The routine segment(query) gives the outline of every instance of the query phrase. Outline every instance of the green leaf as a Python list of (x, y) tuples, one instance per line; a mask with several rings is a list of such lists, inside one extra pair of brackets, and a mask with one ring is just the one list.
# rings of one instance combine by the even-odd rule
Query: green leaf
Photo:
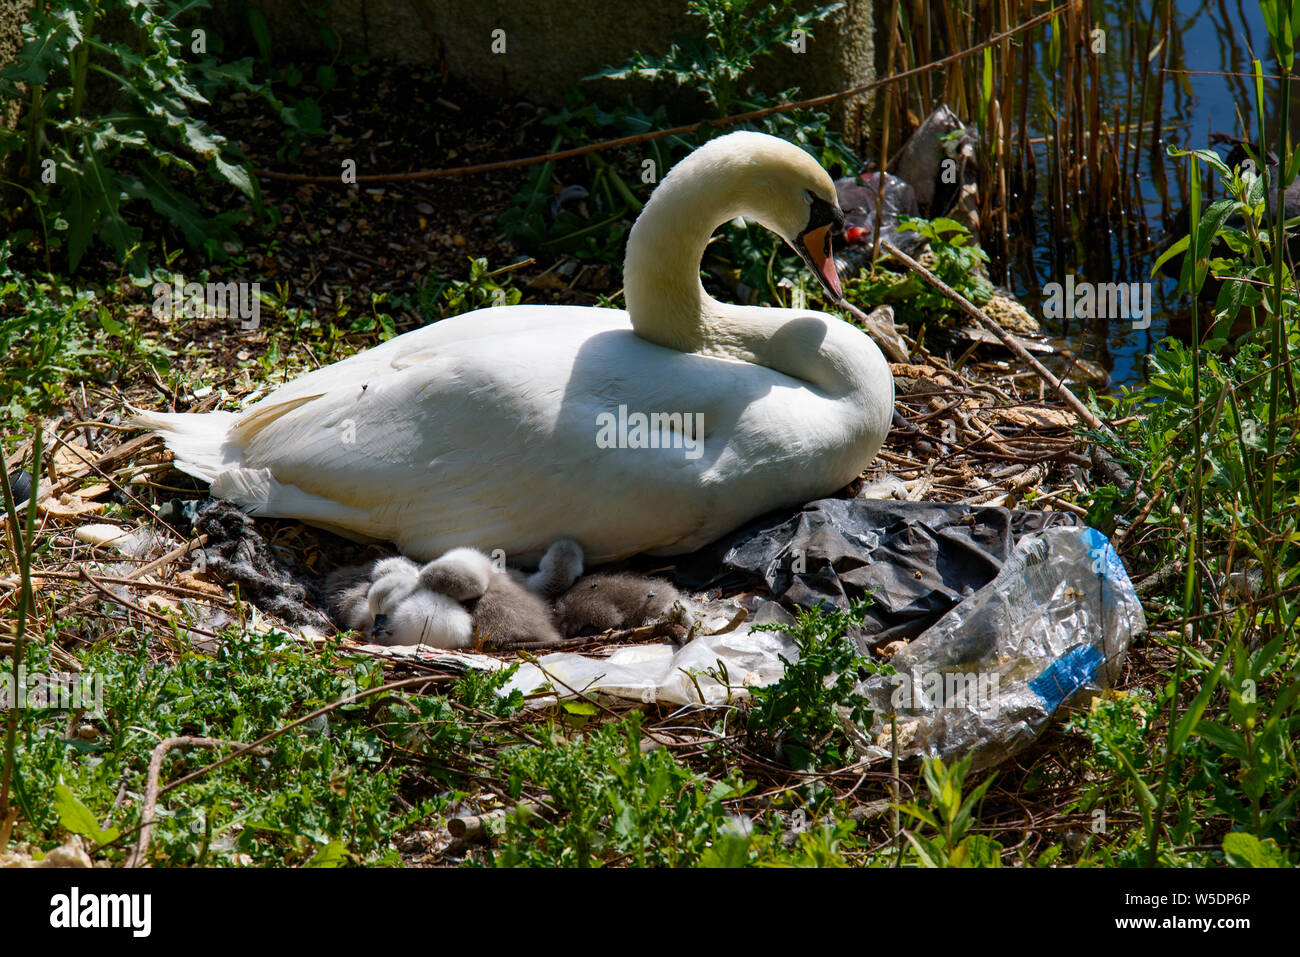
[(1195, 727), (1197, 726), (1221, 677), (1231, 643), (1227, 643), (1211, 673), (1202, 686), (1196, 697), (1177, 725), (1169, 743), (1168, 754), (1174, 754), (1180, 751)]
[(1201, 218), (1197, 231), (1196, 266), (1197, 270), (1196, 281), (1196, 292), (1203, 285), (1208, 264), (1209, 251), (1222, 225), (1238, 205), (1234, 200), (1224, 198), (1213, 202)]
[(1261, 840), (1253, 835), (1242, 832), (1232, 832), (1225, 836), (1222, 844), (1225, 857), (1230, 865), (1237, 867), (1260, 868), (1280, 868), (1287, 866), (1286, 857), (1273, 839)]
[(1177, 241), (1165, 250), (1152, 266), (1150, 275), (1154, 277), (1157, 273), (1162, 265), (1179, 254), (1185, 253), (1190, 243), (1190, 236), (1184, 236)]
[(981, 128), (987, 127), (990, 108), (994, 93), (993, 84), (993, 67), (992, 46), (985, 48), (983, 55), (983, 72), (980, 92), (981, 96), (979, 114)]
[(64, 784), (56, 785), (54, 806), (59, 816), (61, 825), (70, 832), (86, 837), (94, 838), (100, 831), (97, 819), (72, 793)]
[(296, 100), (293, 105), (281, 110), (281, 119), (289, 125), (305, 133), (319, 132), (321, 128), (322, 113), (318, 104), (312, 99), (305, 98)]
[(121, 337), (126, 336), (126, 329), (124, 325), (116, 321), (110, 314), (106, 307), (100, 305), (97, 315), (102, 328), (111, 335)]
[(81, 39), (80, 27), (73, 12), (63, 10), (61, 14), (52, 12), (51, 17), (59, 22), (56, 28), (29, 39), (14, 59), (13, 63), (0, 74), (5, 80), (21, 83), (44, 84), (52, 70), (67, 68), (69, 62), (67, 54)]
[(1201, 721), (1196, 727), (1195, 734), (1212, 744), (1220, 750), (1244, 762), (1248, 757), (1248, 751), (1244, 739), (1241, 734), (1221, 725)]
[(918, 836), (904, 829), (903, 833), (915, 851), (923, 866), (929, 868), (940, 868), (944, 866), (945, 857), (941, 849), (936, 846), (934, 842)]
[(734, 833), (724, 832), (719, 835), (700, 857), (698, 866), (705, 868), (743, 868), (749, 864), (749, 838)]
[(68, 197), (64, 207), (68, 221), (68, 231), (67, 248), (70, 268), (74, 272), (97, 230), (102, 211), (101, 198), (91, 191), (84, 188), (84, 184), (80, 176), (74, 175), (64, 182)]
[(65, 785), (60, 784), (55, 787), (54, 807), (59, 816), (61, 825), (70, 832), (92, 840), (99, 846), (116, 839), (119, 835), (118, 829), (112, 828), (101, 830), (94, 814), (79, 801)]
[(271, 62), (271, 41), (270, 32), (264, 15), (257, 9), (249, 6), (247, 14), (250, 28), (262, 62), (267, 63)]
[(1143, 820), (1144, 830), (1149, 831), (1152, 825), (1153, 812), (1156, 805), (1156, 799), (1134, 765), (1128, 753), (1118, 745), (1105, 729), (1099, 728), (1099, 734), (1119, 763), (1131, 782), (1140, 800), (1139, 811)]
[(156, 212), (181, 230), (192, 247), (201, 248), (205, 239), (212, 235), (213, 231), (194, 202), (175, 190), (166, 174), (154, 164), (144, 163), (138, 167), (139, 179), (129, 180), (126, 185), (126, 191), (129, 196), (147, 200)]
[(335, 868), (343, 866), (346, 861), (346, 849), (340, 841), (331, 841), (319, 848), (312, 858), (305, 866), (313, 868)]
[(890, 805), (898, 810), (927, 824), (938, 831), (941, 826), (939, 821), (932, 813), (918, 805)]
[(565, 701), (560, 704), (567, 713), (582, 716), (591, 716), (596, 714), (598, 710), (595, 705), (587, 702), (569, 701)]

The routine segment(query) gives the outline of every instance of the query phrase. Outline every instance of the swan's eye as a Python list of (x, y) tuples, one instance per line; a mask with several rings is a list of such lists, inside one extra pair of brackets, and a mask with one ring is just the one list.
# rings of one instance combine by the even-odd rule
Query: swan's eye
[(816, 198), (814, 194), (809, 189), (804, 189), (802, 192), (803, 199), (807, 205), (811, 206), (814, 202)]

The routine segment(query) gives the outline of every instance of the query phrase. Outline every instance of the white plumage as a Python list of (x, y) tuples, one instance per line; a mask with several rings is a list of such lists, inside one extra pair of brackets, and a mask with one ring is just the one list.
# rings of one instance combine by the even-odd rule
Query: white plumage
[[(511, 561), (535, 559), (559, 536), (574, 538), (594, 565), (643, 551), (672, 554), (698, 548), (764, 511), (829, 494), (853, 479), (875, 457), (889, 429), (894, 397), (892, 374), (879, 350), (863, 331), (821, 312), (726, 305), (707, 296), (697, 274), (705, 245), (716, 226), (742, 215), (762, 223), (796, 246), (835, 295), (839, 284), (824, 266), (829, 241), (816, 216), (837, 211), (831, 178), (806, 153), (776, 137), (736, 132), (701, 147), (675, 167), (654, 192), (631, 233), (625, 265), (626, 310), (538, 305), (488, 308), (438, 322), (296, 379), (241, 413), (138, 414), (136, 422), (161, 432), (179, 468), (211, 483), (213, 496), (233, 500), (255, 515), (296, 518), (357, 537), (394, 541), (405, 554), (428, 560), (456, 546), (504, 550)], [(605, 448), (596, 442), (603, 416), (617, 416), (621, 405), (629, 412), (703, 414), (704, 441), (697, 457), (687, 453), (680, 436), (663, 430), (658, 448)]]

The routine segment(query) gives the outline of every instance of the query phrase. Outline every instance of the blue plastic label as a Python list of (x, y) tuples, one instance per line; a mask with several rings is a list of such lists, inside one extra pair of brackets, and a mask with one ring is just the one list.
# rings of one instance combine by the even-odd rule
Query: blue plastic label
[(1094, 680), (1097, 670), (1104, 660), (1102, 654), (1095, 648), (1089, 645), (1082, 645), (1071, 649), (1051, 664), (1038, 676), (1029, 682), (1029, 688), (1043, 700), (1049, 712), (1053, 712), (1065, 700), (1086, 684)]

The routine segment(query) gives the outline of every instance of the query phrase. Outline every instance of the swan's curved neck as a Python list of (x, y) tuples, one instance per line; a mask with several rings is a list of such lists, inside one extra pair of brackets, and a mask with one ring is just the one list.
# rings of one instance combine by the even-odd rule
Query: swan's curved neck
[(741, 215), (762, 222), (753, 197), (762, 192), (761, 173), (743, 156), (710, 156), (705, 163), (698, 152), (682, 162), (658, 186), (638, 218), (629, 237), (624, 272), (625, 301), (634, 331), (639, 337), (677, 351), (719, 356), (763, 365), (805, 381), (829, 393), (842, 394), (869, 386), (851, 367), (853, 359), (826, 338), (837, 338), (822, 314), (721, 303), (708, 295), (700, 281), (699, 271), (705, 248), (715, 228)]
[(715, 228), (745, 213), (735, 189), (735, 176), (721, 164), (692, 163), (689, 157), (661, 182), (638, 217), (629, 236), (624, 268), (624, 294), (634, 331), (642, 338), (684, 352), (711, 351), (709, 321), (722, 305), (708, 296), (699, 279), (699, 269), (706, 246)]

